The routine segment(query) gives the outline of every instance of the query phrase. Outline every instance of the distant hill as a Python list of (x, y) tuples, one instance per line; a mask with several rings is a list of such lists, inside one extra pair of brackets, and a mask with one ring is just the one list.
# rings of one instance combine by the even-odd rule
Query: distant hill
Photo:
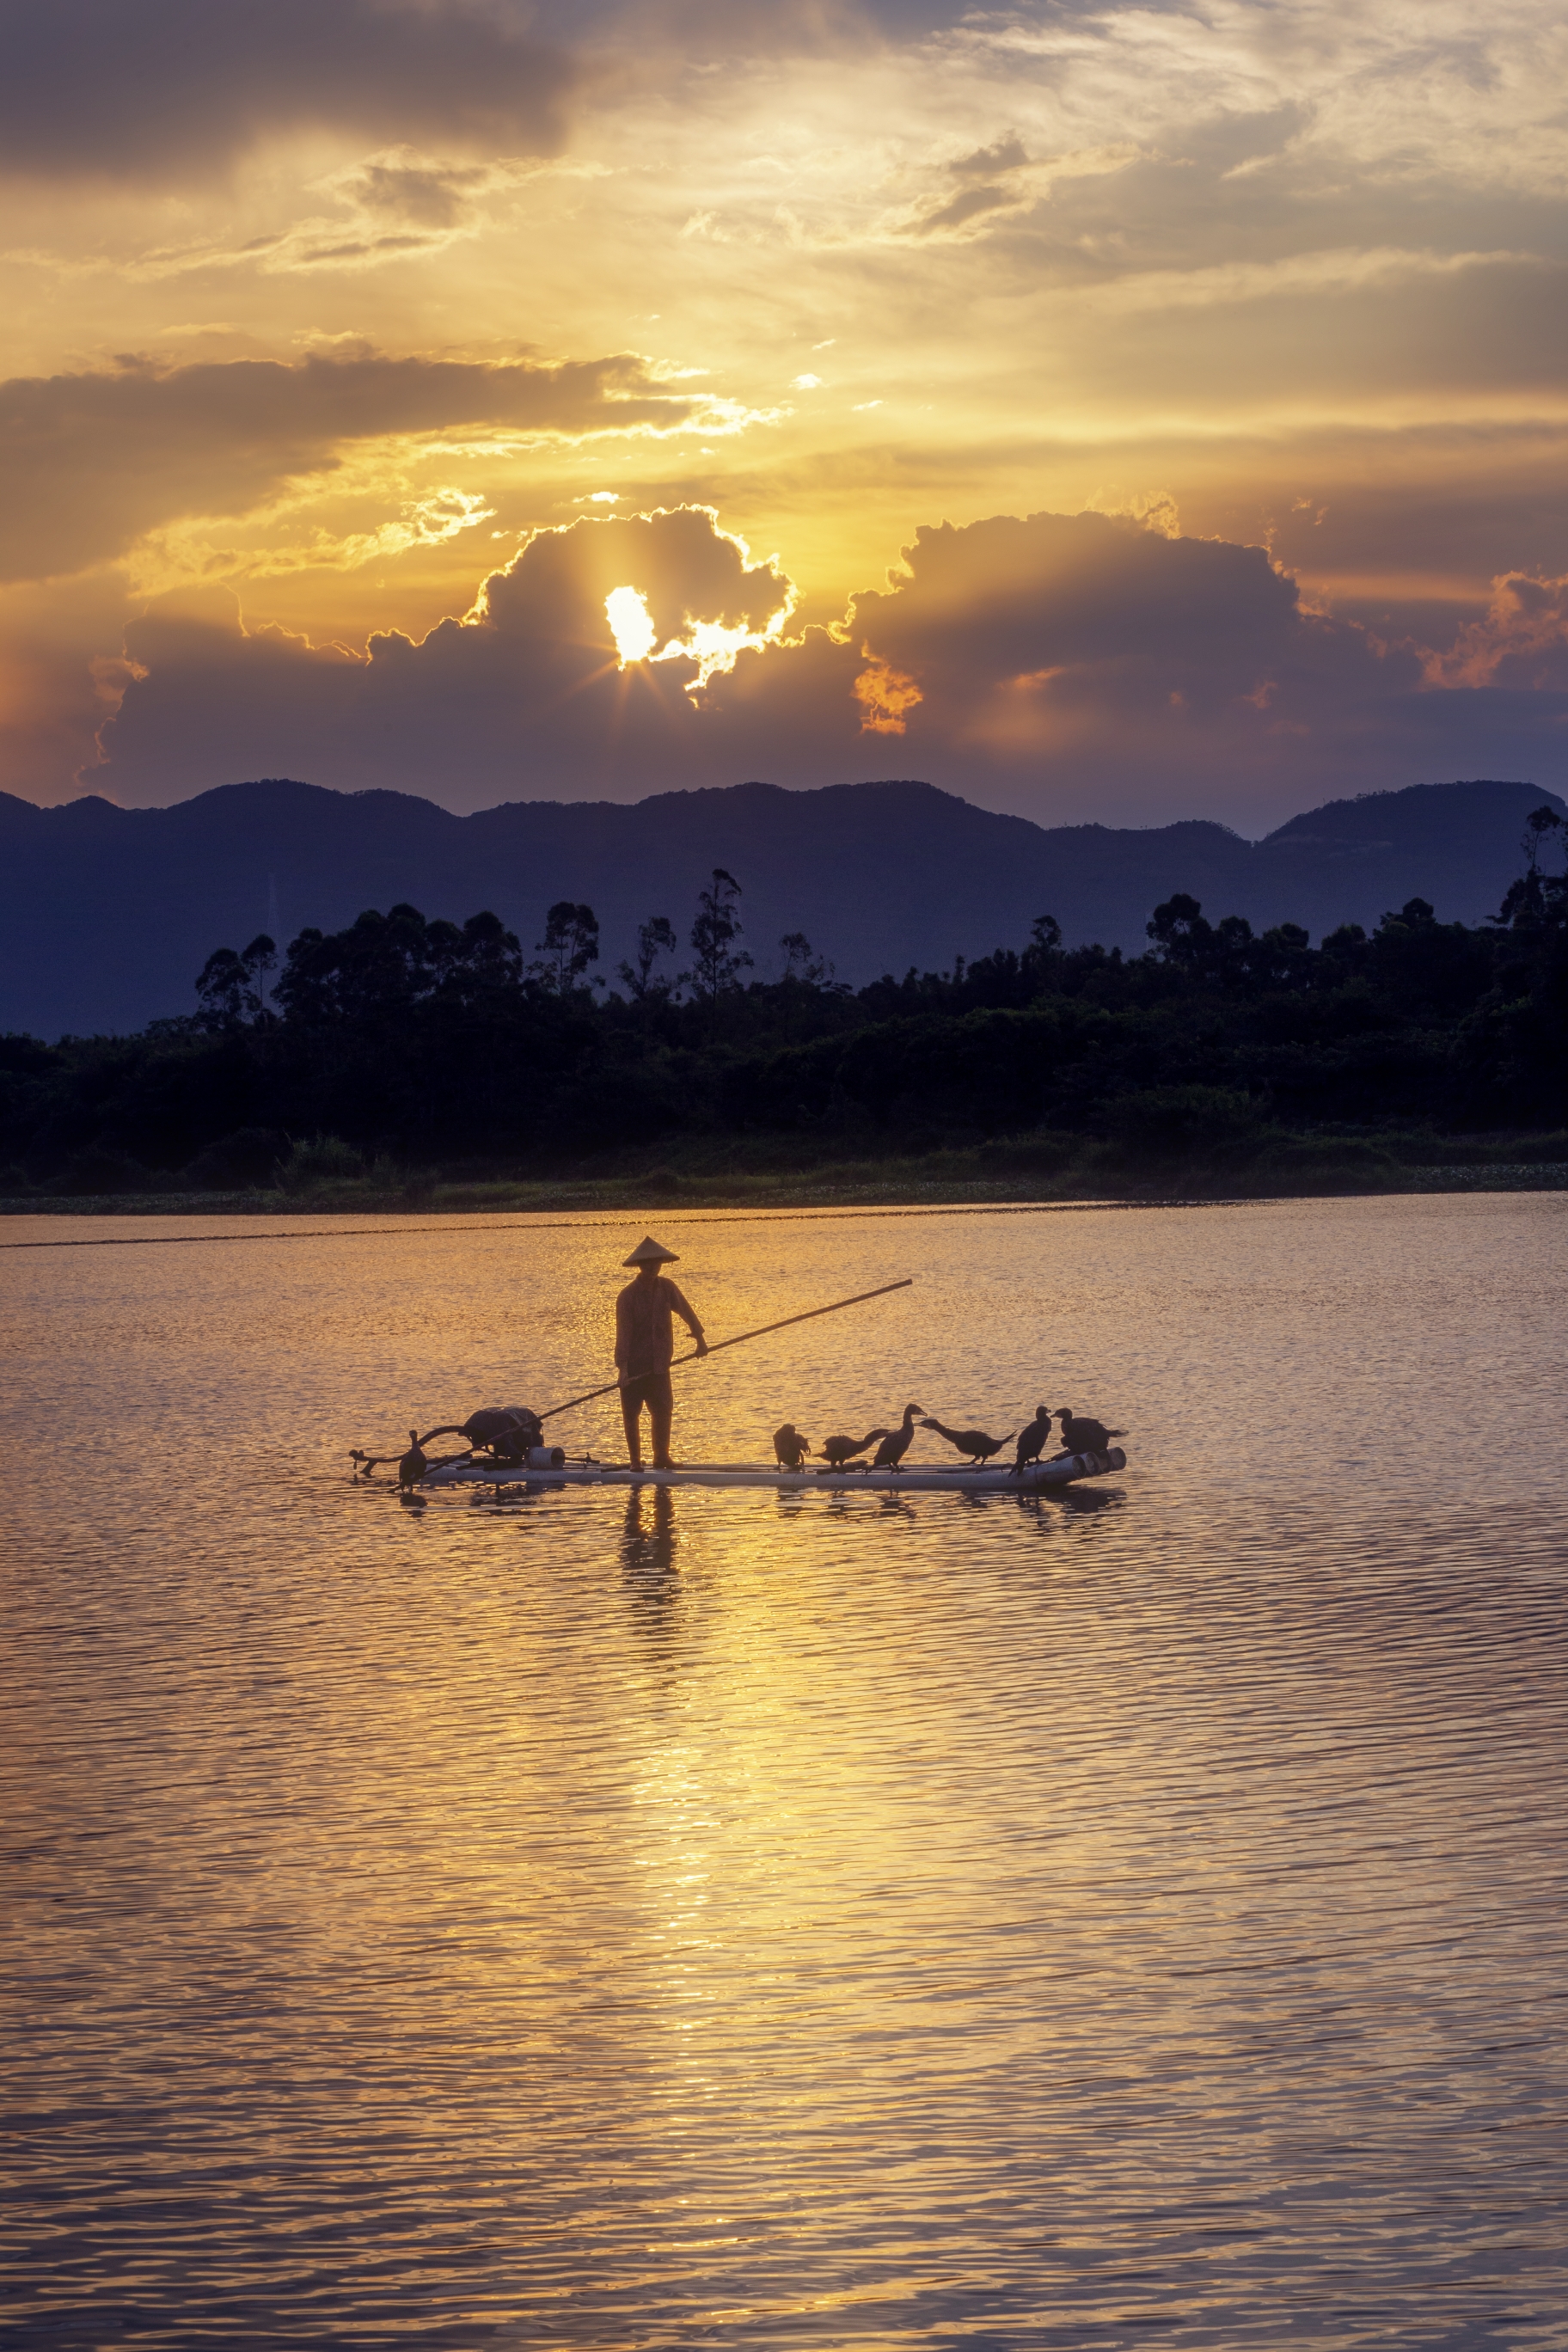
[(1384, 908), (1420, 894), (1447, 919), (1481, 920), (1521, 866), (1520, 833), (1529, 809), (1563, 801), (1529, 782), (1485, 781), (1420, 786), (1324, 804), (1253, 844), (1217, 824), (1192, 820), (1150, 830), (1052, 827), (984, 811), (921, 782), (880, 782), (794, 793), (763, 782), (654, 796), (637, 804), (517, 803), (459, 817), (417, 797), (386, 792), (344, 794), (292, 781), (224, 786), (167, 809), (122, 809), (94, 796), (50, 810), (0, 793), (0, 1026), (45, 1035), (134, 1030), (153, 1016), (193, 1010), (193, 979), (212, 949), (270, 931), (281, 945), (307, 923), (337, 929), (364, 908), (410, 901), (432, 917), (493, 908), (532, 948), (553, 899), (587, 900), (602, 919), (605, 973), (630, 950), (637, 922), (664, 912), (685, 936), (698, 889), (719, 865), (742, 883), (746, 942), (763, 974), (778, 969), (780, 935), (803, 929), (850, 982), (1023, 943), (1035, 915), (1055, 913), (1070, 945), (1094, 940), (1140, 950), (1150, 909), (1177, 889), (1194, 894), (1211, 916), (1239, 911), (1258, 926), (1292, 919), (1318, 936), (1344, 919), (1373, 925)]

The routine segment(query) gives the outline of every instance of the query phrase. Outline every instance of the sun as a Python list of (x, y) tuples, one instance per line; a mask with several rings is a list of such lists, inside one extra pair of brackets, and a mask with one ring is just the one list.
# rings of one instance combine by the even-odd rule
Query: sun
[(605, 609), (622, 668), (646, 660), (653, 654), (658, 639), (644, 595), (630, 584), (615, 588), (605, 598)]

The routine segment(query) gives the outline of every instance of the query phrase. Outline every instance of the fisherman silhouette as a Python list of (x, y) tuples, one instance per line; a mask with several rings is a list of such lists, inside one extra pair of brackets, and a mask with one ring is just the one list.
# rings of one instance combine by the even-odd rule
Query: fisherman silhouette
[(679, 1262), (677, 1255), (648, 1235), (623, 1263), (637, 1269), (636, 1277), (617, 1296), (616, 1360), (630, 1467), (642, 1468), (640, 1420), (646, 1405), (652, 1426), (654, 1468), (673, 1468), (670, 1454), (673, 1395), (669, 1369), (673, 1357), (673, 1315), (679, 1314), (690, 1329), (699, 1357), (709, 1352), (701, 1323), (676, 1285), (659, 1273), (660, 1265)]

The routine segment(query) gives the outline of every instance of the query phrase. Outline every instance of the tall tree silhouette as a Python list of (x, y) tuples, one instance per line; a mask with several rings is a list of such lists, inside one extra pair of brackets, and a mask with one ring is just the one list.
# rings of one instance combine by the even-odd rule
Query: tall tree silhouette
[[(589, 964), (599, 960), (599, 922), (591, 906), (563, 900), (552, 905), (547, 914), (544, 938), (538, 945), (542, 961), (530, 967), (531, 973), (560, 995), (565, 996), (580, 984)], [(590, 985), (603, 985), (596, 978)]]
[(212, 952), (194, 983), (200, 1006), (199, 1019), (205, 1026), (218, 1028), (236, 1026), (243, 1017), (249, 988), (249, 976), (238, 953), (226, 946)]
[(831, 981), (835, 969), (831, 961), (816, 953), (808, 938), (802, 930), (782, 936), (780, 943), (784, 954), (784, 978), (812, 988), (822, 988)]
[(742, 892), (740, 884), (723, 868), (714, 868), (709, 887), (700, 894), (697, 915), (689, 938), (695, 960), (690, 978), (700, 995), (711, 1003), (721, 993), (738, 986), (741, 971), (752, 968), (752, 956), (733, 944), (743, 929), (734, 905)]
[(241, 953), (239, 960), (247, 976), (248, 989), (247, 1008), (255, 1021), (261, 1022), (274, 1017), (267, 1003), (268, 976), (278, 965), (278, 952), (275, 941), (268, 933), (258, 933)]
[(656, 914), (638, 927), (636, 963), (622, 961), (617, 971), (637, 1003), (670, 994), (674, 982), (670, 977), (653, 977), (654, 967), (661, 955), (674, 952), (678, 945), (677, 934), (668, 917)]
[(216, 950), (208, 958), (195, 983), (200, 1007), (199, 1020), (208, 1027), (232, 1028), (247, 1019), (257, 1024), (275, 1018), (267, 1003), (267, 979), (278, 961), (276, 944), (268, 935), (261, 932), (239, 953), (226, 947)]

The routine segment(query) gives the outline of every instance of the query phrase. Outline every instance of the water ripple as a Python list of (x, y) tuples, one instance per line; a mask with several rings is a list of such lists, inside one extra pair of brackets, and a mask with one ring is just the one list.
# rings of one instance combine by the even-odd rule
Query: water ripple
[[(912, 1270), (916, 1290), (685, 1375), (680, 1441), (689, 1458), (755, 1458), (774, 1423), (868, 1427), (918, 1394), (941, 1417), (1016, 1427), (1041, 1395), (1128, 1426), (1129, 1471), (1106, 1487), (1037, 1498), (755, 1493), (438, 1495), (421, 1511), (349, 1481), (345, 1450), (506, 1395), (537, 1402), (595, 1377), (624, 1238), (616, 1225), (336, 1235), (316, 1248), (24, 1252), (5, 1260), (7, 1385), (5, 2125), (0, 2346), (745, 2347), (745, 2352), (1117, 2352), (1132, 2346), (1500, 2352), (1564, 2345), (1565, 1470), (1541, 1435), (1562, 1385), (1564, 1202), (1521, 1195), (896, 1222), (682, 1220), (682, 1281), (719, 1333)], [(613, 1421), (594, 1407), (575, 1439), (611, 1452)]]

